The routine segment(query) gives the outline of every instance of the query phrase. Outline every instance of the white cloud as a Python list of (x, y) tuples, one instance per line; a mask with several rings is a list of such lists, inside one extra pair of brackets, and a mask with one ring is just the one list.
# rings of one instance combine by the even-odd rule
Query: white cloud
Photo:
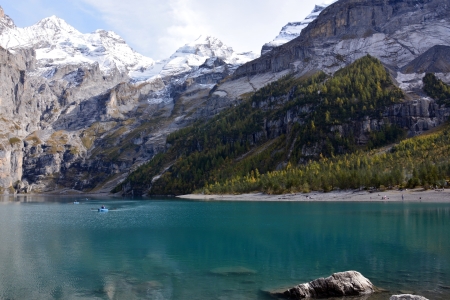
[(116, 32), (138, 51), (155, 59), (160, 59), (168, 57), (178, 48), (196, 39), (201, 33), (215, 36), (238, 51), (254, 51), (259, 52), (261, 47), (264, 43), (272, 40), (279, 32), (282, 26), (291, 21), (300, 21), (311, 12), (315, 3), (322, 3), (324, 0), (262, 0), (258, 1), (250, 0), (235, 0), (221, 1), (199, 0), (170, 0), (166, 1), (156, 0), (72, 0), (87, 4), (99, 12), (102, 19), (111, 28), (105, 28)]
[(207, 34), (209, 31), (206, 24), (203, 24), (203, 20), (202, 16), (199, 12), (192, 9), (192, 0), (170, 0), (168, 3), (171, 10), (172, 24), (166, 28), (162, 29), (160, 36), (158, 39), (158, 45), (161, 52), (166, 54), (163, 56), (166, 57), (173, 52), (167, 52), (167, 49), (177, 49), (181, 46), (196, 39), (201, 34)]

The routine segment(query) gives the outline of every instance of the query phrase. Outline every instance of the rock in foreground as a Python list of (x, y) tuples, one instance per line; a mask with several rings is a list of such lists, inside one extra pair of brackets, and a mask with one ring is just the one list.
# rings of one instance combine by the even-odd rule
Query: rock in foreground
[(391, 296), (390, 300), (428, 300), (428, 299), (422, 296), (406, 294), (402, 295), (395, 295)]
[(376, 291), (376, 289), (370, 281), (357, 271), (347, 271), (345, 272), (336, 273), (326, 278), (319, 278), (308, 283), (304, 283), (284, 291), (279, 291), (271, 292), (272, 296), (288, 299), (320, 298), (350, 296), (354, 296), (370, 294)]

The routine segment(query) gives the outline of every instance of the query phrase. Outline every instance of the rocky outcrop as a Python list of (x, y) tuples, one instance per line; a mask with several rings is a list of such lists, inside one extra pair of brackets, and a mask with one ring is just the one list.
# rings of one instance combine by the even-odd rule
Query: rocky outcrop
[(416, 295), (405, 294), (403, 295), (394, 295), (390, 297), (390, 300), (428, 300), (428, 299), (422, 296)]
[(345, 272), (336, 273), (326, 278), (319, 278), (308, 283), (304, 283), (289, 289), (282, 291), (278, 291), (270, 292), (272, 296), (288, 299), (322, 298), (367, 295), (376, 292), (376, 287), (366, 278), (358, 272), (354, 271), (347, 271)]

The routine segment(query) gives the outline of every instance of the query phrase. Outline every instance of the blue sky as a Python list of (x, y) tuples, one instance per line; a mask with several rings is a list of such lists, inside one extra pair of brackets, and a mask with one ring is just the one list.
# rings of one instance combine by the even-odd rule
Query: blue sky
[(177, 49), (185, 44), (194, 40), (202, 34), (215, 36), (227, 45), (232, 47), (237, 51), (252, 51), (259, 52), (263, 44), (272, 40), (287, 22), (300, 21), (309, 14), (316, 4), (330, 2), (330, 0), (229, 0), (225, 1), (201, 0), (3, 0), (0, 4), (4, 10), (15, 22), (18, 27), (31, 26), (43, 18), (55, 15), (65, 20), (71, 25), (83, 33), (93, 32), (97, 29), (112, 30), (126, 40), (129, 45), (139, 52), (154, 59), (162, 59), (168, 57)]

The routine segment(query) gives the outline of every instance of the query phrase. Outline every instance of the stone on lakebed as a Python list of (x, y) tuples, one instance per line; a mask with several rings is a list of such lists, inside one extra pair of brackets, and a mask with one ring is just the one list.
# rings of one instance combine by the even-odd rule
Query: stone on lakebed
[(289, 299), (322, 298), (334, 297), (366, 295), (379, 291), (370, 281), (357, 271), (347, 271), (336, 273), (326, 278), (320, 278), (307, 283), (300, 284), (292, 288), (285, 290), (271, 291), (270, 294), (275, 297)]
[(250, 275), (258, 273), (254, 270), (249, 269), (241, 266), (235, 266), (233, 267), (222, 267), (213, 269), (209, 272), (213, 273), (211, 274), (220, 275), (226, 276), (231, 275)]
[(404, 295), (395, 295), (391, 296), (390, 300), (428, 300), (428, 299), (422, 296), (416, 295), (406, 294), (402, 294)]

